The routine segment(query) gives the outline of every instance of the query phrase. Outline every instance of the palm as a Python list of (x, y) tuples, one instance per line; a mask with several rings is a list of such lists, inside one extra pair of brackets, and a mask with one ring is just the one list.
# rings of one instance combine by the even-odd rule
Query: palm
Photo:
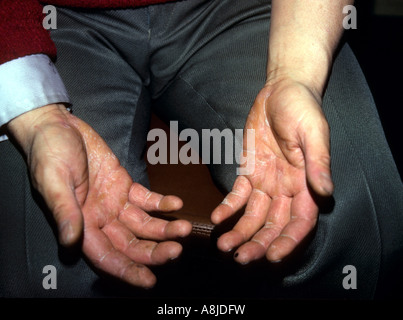
[(171, 222), (151, 217), (145, 211), (167, 211), (179, 209), (181, 205), (181, 200), (173, 196), (163, 196), (153, 192), (134, 182), (104, 141), (87, 125), (78, 119), (76, 125), (84, 140), (88, 161), (88, 188), (85, 188), (86, 183), (76, 187), (76, 197), (82, 208), (84, 223), (83, 251), (96, 267), (128, 282), (142, 286), (151, 286), (155, 281), (154, 276), (148, 268), (144, 268), (143, 264), (150, 265), (161, 264), (180, 255), (181, 247), (178, 243), (170, 241), (157, 242), (153, 240), (164, 240), (188, 235), (192, 226), (186, 221), (175, 221)]
[[(252, 188), (262, 191), (272, 198), (285, 197), (291, 197), (306, 189), (304, 166), (299, 167), (289, 162), (280, 147), (272, 128), (268, 125), (263, 117), (251, 117), (252, 120), (248, 121), (246, 125), (246, 129), (254, 129), (256, 138), (255, 143), (255, 169), (253, 173), (246, 176), (250, 183)], [(256, 108), (251, 110), (251, 114), (257, 112)]]
[(250, 112), (245, 129), (255, 129), (255, 142), (254, 151), (245, 141), (244, 146), (248, 154), (254, 154), (254, 159), (248, 161), (253, 161), (254, 169), (250, 174), (238, 177), (232, 190), (213, 213), (212, 218), (214, 222), (218, 223), (230, 216), (246, 204), (245, 212), (234, 228), (219, 239), (218, 245), (221, 250), (227, 251), (237, 246), (241, 245), (236, 254), (237, 262), (244, 263), (260, 258), (266, 255), (269, 260), (274, 261), (280, 260), (291, 252), (313, 228), (316, 222), (318, 210), (309, 187), (307, 169), (307, 163), (310, 167), (309, 174), (315, 178), (320, 174), (317, 165), (307, 161), (303, 144), (304, 136), (303, 132), (309, 129), (311, 121), (314, 125), (322, 120), (315, 105), (310, 111), (309, 106), (313, 103), (312, 99), (297, 88), (293, 87), (286, 90), (272, 90), (269, 96), (265, 89), (258, 96)]
[(170, 222), (152, 217), (145, 212), (152, 211), (170, 211), (180, 209), (182, 202), (178, 197), (157, 194), (134, 182), (104, 141), (94, 130), (81, 120), (63, 111), (63, 114), (56, 113), (55, 121), (38, 126), (28, 154), (28, 161), (35, 186), (40, 191), (52, 212), (58, 226), (60, 242), (65, 245), (70, 245), (83, 235), (82, 250), (92, 264), (99, 269), (136, 286), (151, 287), (155, 282), (155, 277), (145, 265), (162, 264), (177, 257), (183, 249), (179, 243), (166, 240), (189, 235), (192, 226), (188, 221), (180, 220)]

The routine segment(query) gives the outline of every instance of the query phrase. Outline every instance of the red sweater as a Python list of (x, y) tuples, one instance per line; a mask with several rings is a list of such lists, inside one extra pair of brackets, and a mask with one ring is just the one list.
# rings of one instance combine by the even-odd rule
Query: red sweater
[(21, 57), (28, 55), (42, 53), (48, 55), (53, 61), (56, 56), (56, 48), (49, 35), (49, 31), (44, 29), (42, 23), (45, 16), (42, 12), (42, 6), (40, 2), (53, 5), (88, 8), (121, 8), (147, 5), (166, 2), (176, 0), (48, 0), (44, 1), (34, 0), (0, 0), (0, 64)]

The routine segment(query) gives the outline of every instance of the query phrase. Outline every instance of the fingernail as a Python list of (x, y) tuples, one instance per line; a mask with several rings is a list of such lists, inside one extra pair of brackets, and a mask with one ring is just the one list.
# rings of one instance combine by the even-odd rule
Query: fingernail
[(276, 264), (274, 263), (279, 263), (283, 260), (279, 259), (277, 260), (272, 260), (269, 262)]
[(66, 244), (64, 245), (70, 244), (71, 240), (73, 236), (73, 232), (72, 227), (70, 221), (67, 220), (62, 223), (60, 229), (61, 240), (62, 244)]
[[(238, 263), (242, 265), (246, 265), (249, 264), (249, 261), (241, 261), (237, 260)], [(239, 254), (237, 251), (234, 255), (235, 260), (239, 255)]]
[(321, 182), (323, 191), (325, 191), (325, 193), (329, 194), (329, 195), (333, 193), (333, 184), (331, 178), (327, 173), (323, 172), (322, 171), (320, 175), (321, 177)]

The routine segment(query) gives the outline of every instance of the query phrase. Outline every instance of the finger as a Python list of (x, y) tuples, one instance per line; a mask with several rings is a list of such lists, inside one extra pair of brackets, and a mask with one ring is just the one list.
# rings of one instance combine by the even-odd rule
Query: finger
[[(59, 241), (61, 245), (66, 246), (74, 245), (82, 235), (83, 225), (83, 218), (81, 210), (73, 190), (72, 184), (66, 176), (62, 173), (57, 172), (54, 168), (38, 165), (36, 168), (36, 180), (38, 185), (38, 189), (42, 195), (55, 220), (58, 230)], [(43, 181), (40, 183), (37, 181)]]
[(312, 189), (320, 195), (327, 196), (331, 195), (333, 193), (334, 187), (331, 176), (330, 161), (330, 139), (329, 130), (327, 122), (324, 119), (321, 124), (310, 128), (303, 133), (302, 148), (305, 158), (307, 179)]
[(279, 197), (271, 200), (268, 217), (262, 229), (257, 232), (250, 241), (241, 246), (234, 255), (235, 260), (241, 264), (246, 264), (254, 260), (257, 260), (265, 256), (268, 248), (272, 241), (279, 236), (285, 225), (289, 222), (292, 199), (288, 197)]
[(267, 194), (257, 189), (253, 189), (247, 205), (244, 214), (231, 231), (227, 232), (218, 239), (217, 245), (220, 250), (227, 252), (248, 240), (262, 227), (267, 216), (271, 199)]
[(137, 183), (133, 183), (129, 193), (129, 200), (134, 204), (143, 210), (148, 212), (151, 211), (162, 211), (167, 212), (174, 211), (178, 210), (182, 208), (183, 204), (182, 200), (178, 197), (170, 195), (165, 196), (155, 192), (149, 190), (143, 186)]
[(182, 251), (182, 246), (178, 243), (171, 241), (157, 243), (152, 241), (142, 240), (138, 239), (129, 229), (118, 220), (115, 220), (101, 229), (108, 237), (115, 249), (119, 250), (121, 252), (137, 263), (148, 265), (160, 265), (165, 263), (178, 257)]
[(132, 285), (140, 287), (149, 288), (153, 287), (156, 282), (156, 277), (148, 268), (141, 264), (136, 263), (125, 255), (114, 248), (112, 244), (104, 232), (97, 228), (89, 227), (85, 231), (85, 236), (83, 246), (83, 250), (86, 255), (94, 265), (98, 269), (110, 275), (120, 279)]
[(273, 262), (281, 261), (284, 257), (290, 254), (295, 248), (309, 233), (316, 225), (318, 212), (318, 208), (308, 191), (308, 189), (296, 195), (292, 201), (291, 208), (291, 218), (280, 234), (270, 245), (266, 254), (267, 259)]
[(212, 212), (211, 219), (214, 224), (218, 224), (220, 223), (234, 214), (244, 206), (247, 202), (252, 191), (252, 187), (248, 179), (243, 176), (239, 176), (236, 180), (233, 187), (232, 191), (228, 194), (219, 206)]
[(119, 220), (130, 229), (130, 231), (138, 237), (151, 240), (162, 240), (173, 239), (179, 237), (185, 237), (190, 234), (192, 227), (191, 223), (185, 220), (177, 220), (168, 222), (168, 221), (150, 216), (145, 212), (133, 204), (127, 203), (125, 207), (119, 215)]

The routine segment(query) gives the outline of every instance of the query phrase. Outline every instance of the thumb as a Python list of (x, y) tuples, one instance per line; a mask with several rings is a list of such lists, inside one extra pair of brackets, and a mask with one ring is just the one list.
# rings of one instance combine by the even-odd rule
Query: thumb
[(54, 172), (50, 172), (44, 176), (47, 177), (52, 177), (45, 180), (40, 189), (40, 191), (54, 218), (58, 229), (59, 243), (64, 246), (71, 246), (79, 240), (83, 231), (83, 216), (73, 188), (71, 183), (61, 175)]
[(331, 177), (330, 158), (330, 139), (329, 128), (326, 120), (323, 120), (321, 125), (314, 125), (304, 130), (302, 142), (302, 149), (304, 154), (306, 169), (306, 174), (308, 182), (314, 191), (323, 196), (330, 196), (334, 190), (333, 182)]

